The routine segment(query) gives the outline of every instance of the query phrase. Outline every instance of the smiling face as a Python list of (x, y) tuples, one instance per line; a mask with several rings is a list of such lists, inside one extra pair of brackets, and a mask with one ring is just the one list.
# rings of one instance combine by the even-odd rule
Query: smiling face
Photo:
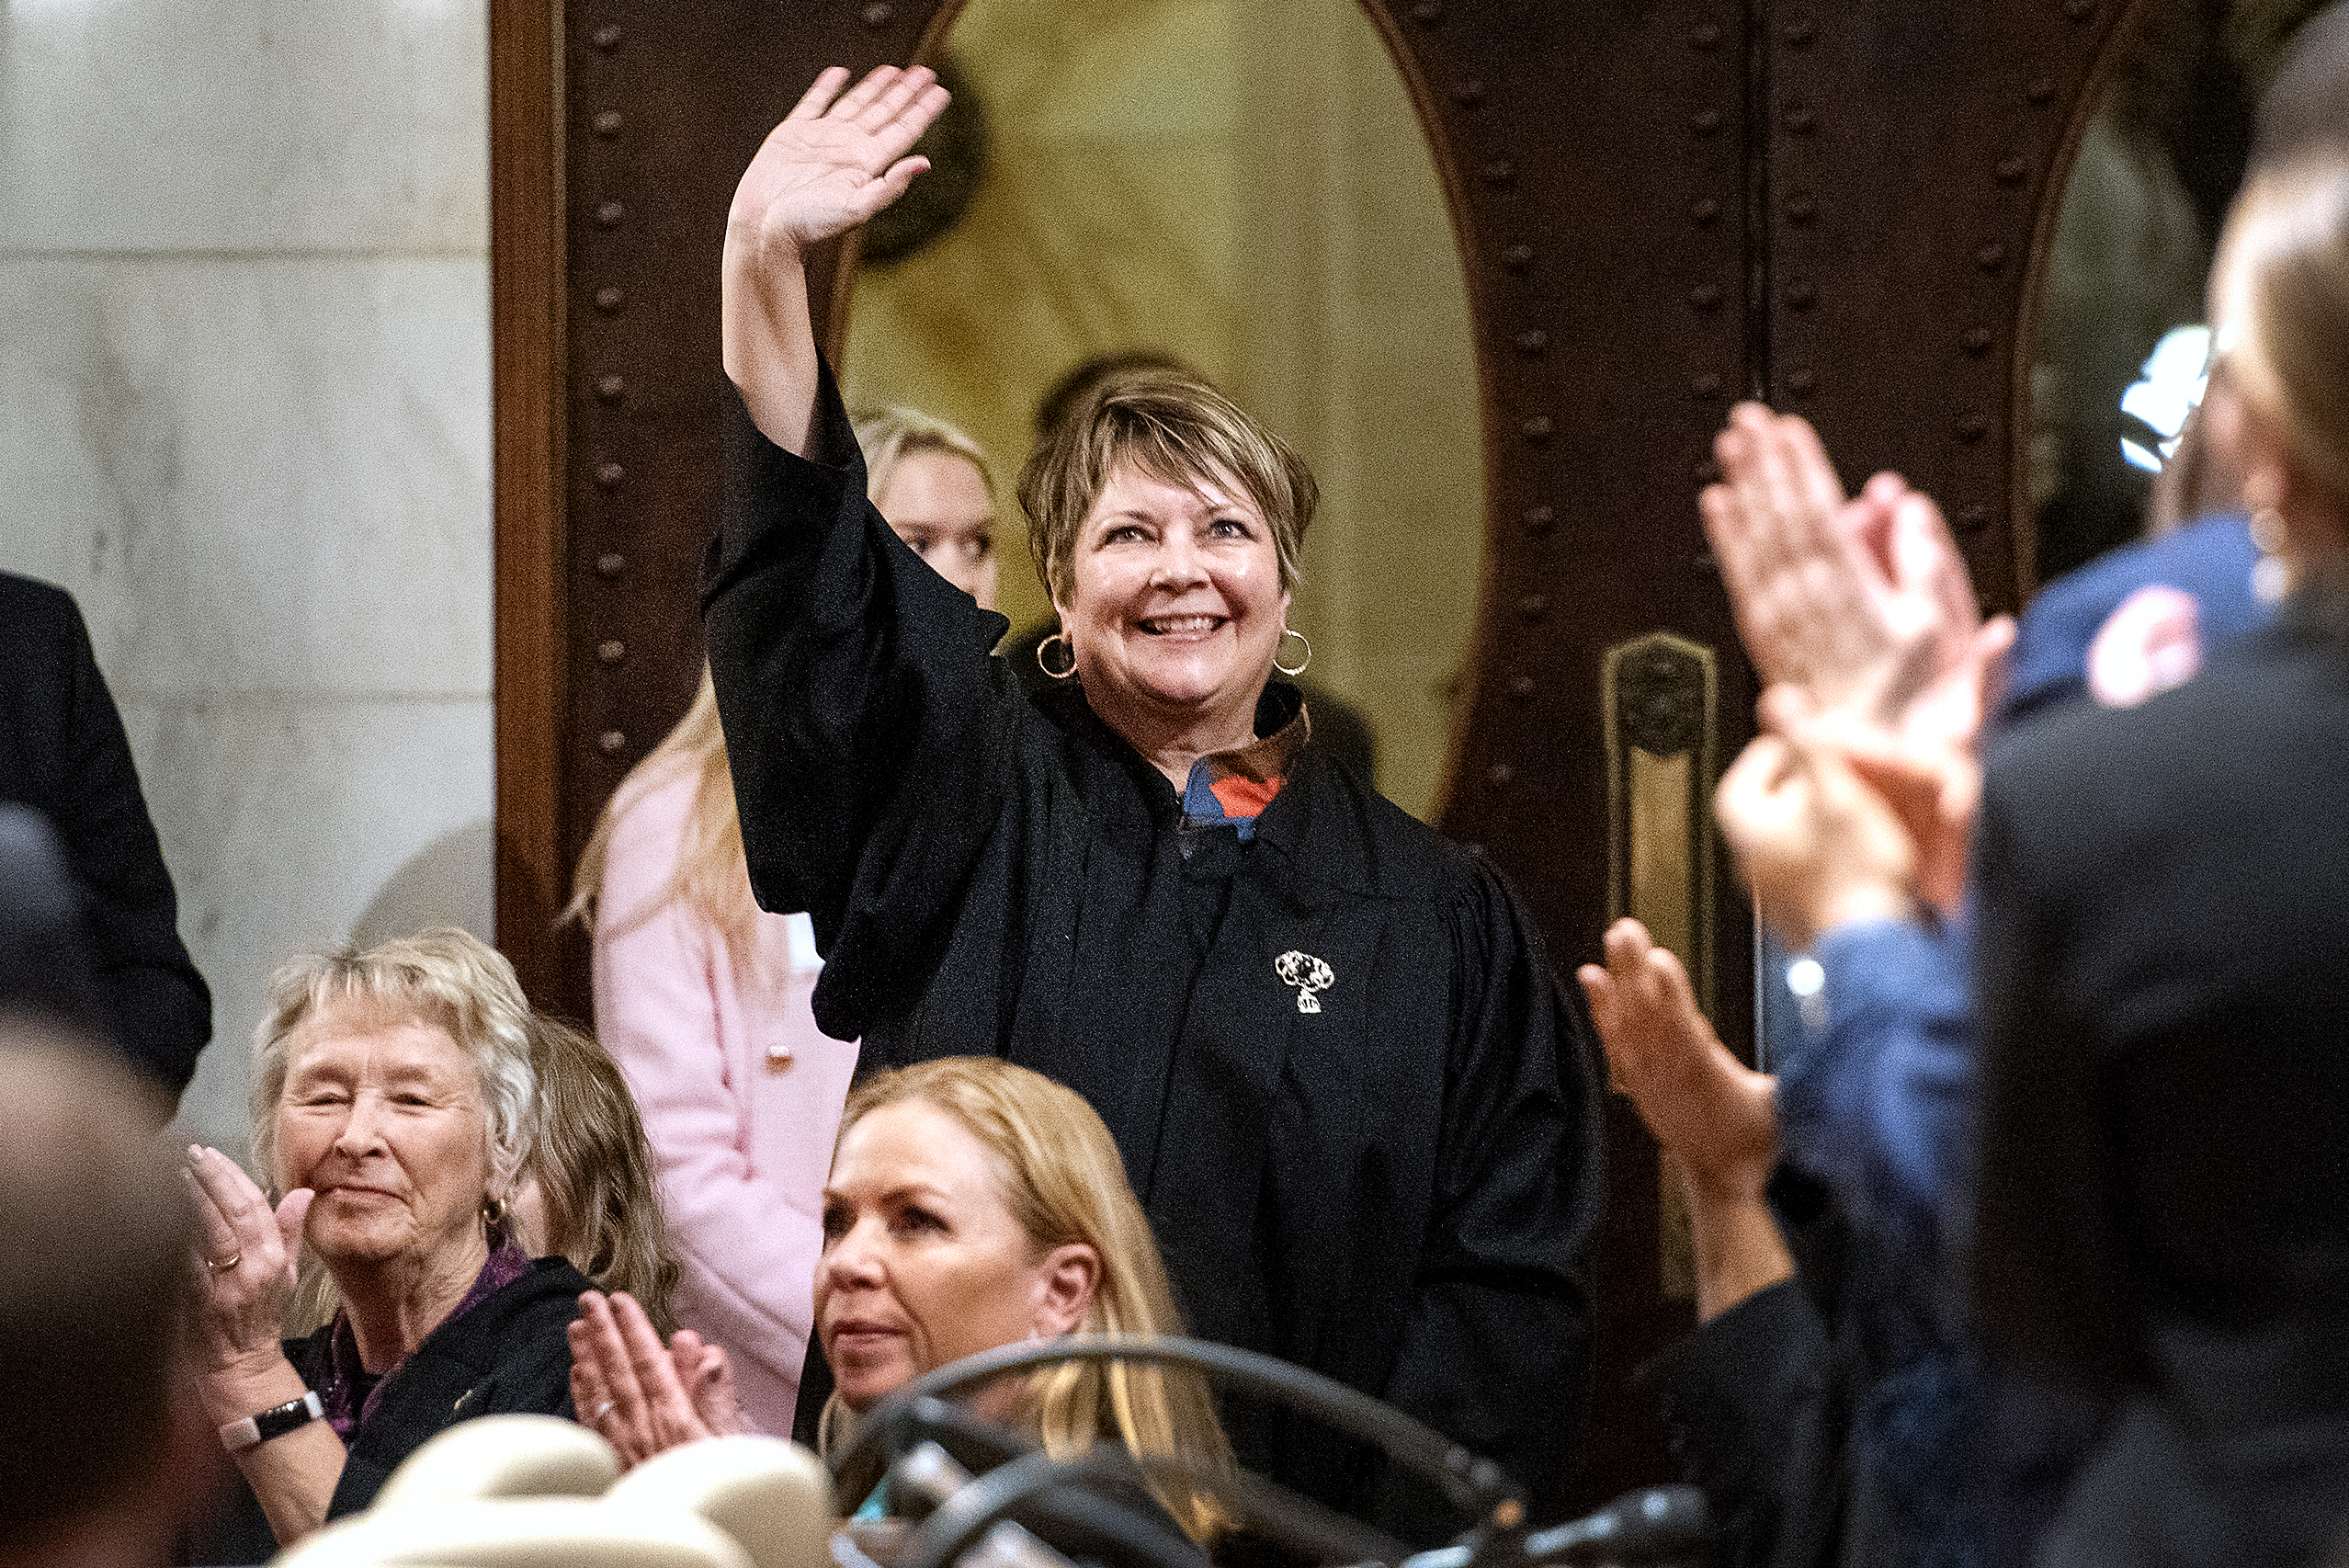
[(1074, 1243), (1040, 1256), (1004, 1199), (1001, 1170), (993, 1154), (957, 1120), (925, 1101), (903, 1099), (869, 1111), (842, 1136), (825, 1193), (823, 1252), (816, 1274), (814, 1306), (819, 1336), (844, 1403), (859, 1412), (925, 1371), (985, 1349), (1068, 1332), (1083, 1321), (1098, 1271), (1092, 1248)]
[(993, 544), (993, 505), (983, 478), (970, 460), (950, 451), (929, 447), (906, 453), (893, 468), (873, 503), (897, 534), (948, 581), (972, 597), (982, 608), (996, 608), (999, 568)]
[(1226, 480), (1202, 477), (1188, 486), (1160, 479), (1120, 459), (1077, 531), (1065, 600), (1056, 607), (1089, 702), (1105, 721), (1136, 742), (1170, 726), (1186, 730), (1199, 750), (1223, 749), (1253, 739), (1254, 708), (1269, 675), (1288, 605), (1271, 528), (1246, 491)]
[(380, 1266), (406, 1260), (444, 1268), (484, 1244), (481, 1210), (493, 1173), (479, 1075), (471, 1060), (444, 1028), (346, 1001), (324, 1006), (304, 1021), (289, 1043), (289, 1068), (277, 1109), (278, 1180), (282, 1190), (308, 1187), (317, 1193), (306, 1223), (306, 1236), (331, 1268)]

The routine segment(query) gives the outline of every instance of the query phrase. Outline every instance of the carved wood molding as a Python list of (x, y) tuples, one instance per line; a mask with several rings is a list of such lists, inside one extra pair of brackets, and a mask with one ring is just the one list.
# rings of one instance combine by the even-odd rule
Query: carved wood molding
[(535, 997), (551, 996), (561, 964), (551, 934), (567, 871), (557, 828), (562, 818), (567, 639), (562, 490), (567, 426), (562, 392), (563, 346), (562, 153), (557, 11), (537, 0), (490, 0), (494, 540), (495, 771), (495, 915), (501, 946)]

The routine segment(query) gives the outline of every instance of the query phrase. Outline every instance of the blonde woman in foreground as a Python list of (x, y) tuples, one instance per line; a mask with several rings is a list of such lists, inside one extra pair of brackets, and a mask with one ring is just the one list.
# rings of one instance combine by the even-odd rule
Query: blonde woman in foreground
[[(1103, 1121), (1074, 1092), (1000, 1058), (948, 1057), (874, 1076), (849, 1096), (824, 1200), (824, 1244), (813, 1287), (818, 1334), (837, 1384), (822, 1426), (827, 1449), (847, 1420), (934, 1368), (998, 1346), (1076, 1333), (1156, 1335), (1184, 1332), (1157, 1248)], [(583, 1417), (633, 1462), (734, 1426), (709, 1392), (708, 1351), (694, 1336), (681, 1335), (665, 1356), (648, 1321), (629, 1297), (587, 1293), (572, 1332), (574, 1402)], [(1214, 1475), (1231, 1464), (1206, 1389), (1195, 1376), (1154, 1367), (1059, 1366), (981, 1395), (989, 1415), (1023, 1423), (1058, 1458), (1114, 1437), (1137, 1454), (1175, 1459)], [(1222, 1521), (1209, 1500), (1181, 1488), (1157, 1488), (1158, 1500), (1195, 1540), (1213, 1537)]]

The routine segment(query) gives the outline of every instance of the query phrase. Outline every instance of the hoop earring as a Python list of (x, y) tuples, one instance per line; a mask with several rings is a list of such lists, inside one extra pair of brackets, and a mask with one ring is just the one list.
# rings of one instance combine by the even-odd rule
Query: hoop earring
[[(1067, 680), (1076, 674), (1076, 665), (1072, 649), (1069, 645), (1064, 633), (1057, 631), (1038, 643), (1035, 654), (1038, 666), (1047, 676), (1055, 680)], [(1061, 646), (1066, 656), (1066, 665), (1057, 669), (1048, 661), (1046, 650), (1056, 643)]]
[(2287, 526), (2280, 511), (2272, 506), (2258, 506), (2252, 513), (2249, 527), (2250, 537), (2260, 556), (2252, 572), (2252, 585), (2255, 597), (2264, 603), (2276, 603), (2286, 597), (2291, 587), (2291, 570), (2282, 552), (2288, 544)]
[(1281, 639), (1295, 638), (1303, 645), (1303, 653), (1294, 665), (1283, 665), (1279, 660), (1277, 650), (1273, 666), (1282, 676), (1293, 678), (1301, 674), (1309, 666), (1312, 653), (1311, 645), (1304, 634), (1284, 626)]

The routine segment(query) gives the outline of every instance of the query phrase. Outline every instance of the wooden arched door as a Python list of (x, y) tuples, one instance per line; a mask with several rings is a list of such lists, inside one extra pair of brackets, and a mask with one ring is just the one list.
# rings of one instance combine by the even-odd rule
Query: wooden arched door
[[(1418, 108), (1449, 205), (1474, 318), (1487, 504), (1483, 586), (1442, 824), (1492, 852), (1535, 907), (1561, 969), (1593, 955), (1605, 922), (1627, 907), (1678, 930), (1726, 1039), (1752, 1037), (1752, 916), (1717, 865), (1703, 803), (1713, 774), (1748, 734), (1754, 688), (1698, 528), (1694, 494), (1711, 477), (1710, 441), (1735, 398), (1751, 395), (1810, 415), (1851, 475), (1894, 467), (1946, 503), (1987, 603), (2014, 608), (2033, 558), (2017, 454), (2029, 311), (2092, 79), (2128, 8), (2120, 0), (2005, 0), (1923, 8), (1893, 0), (1363, 0)], [(572, 865), (609, 790), (685, 708), (700, 655), (694, 576), (720, 485), (715, 265), (731, 185), (754, 146), (823, 67), (926, 59), (951, 21), (951, 0), (580, 0), (558, 12), (532, 0), (492, 0), (501, 939), (536, 998), (581, 1017), (588, 1010), (579, 943), (552, 934)], [(1663, 1475), (1662, 1444), (1624, 1375), (1689, 1321), (1673, 1288), (1653, 1148), (1619, 1100), (1611, 1119), (1615, 1190), (1599, 1301), (1604, 1346), (1588, 1495)], [(838, 277), (818, 265), (815, 308), (824, 313)]]

